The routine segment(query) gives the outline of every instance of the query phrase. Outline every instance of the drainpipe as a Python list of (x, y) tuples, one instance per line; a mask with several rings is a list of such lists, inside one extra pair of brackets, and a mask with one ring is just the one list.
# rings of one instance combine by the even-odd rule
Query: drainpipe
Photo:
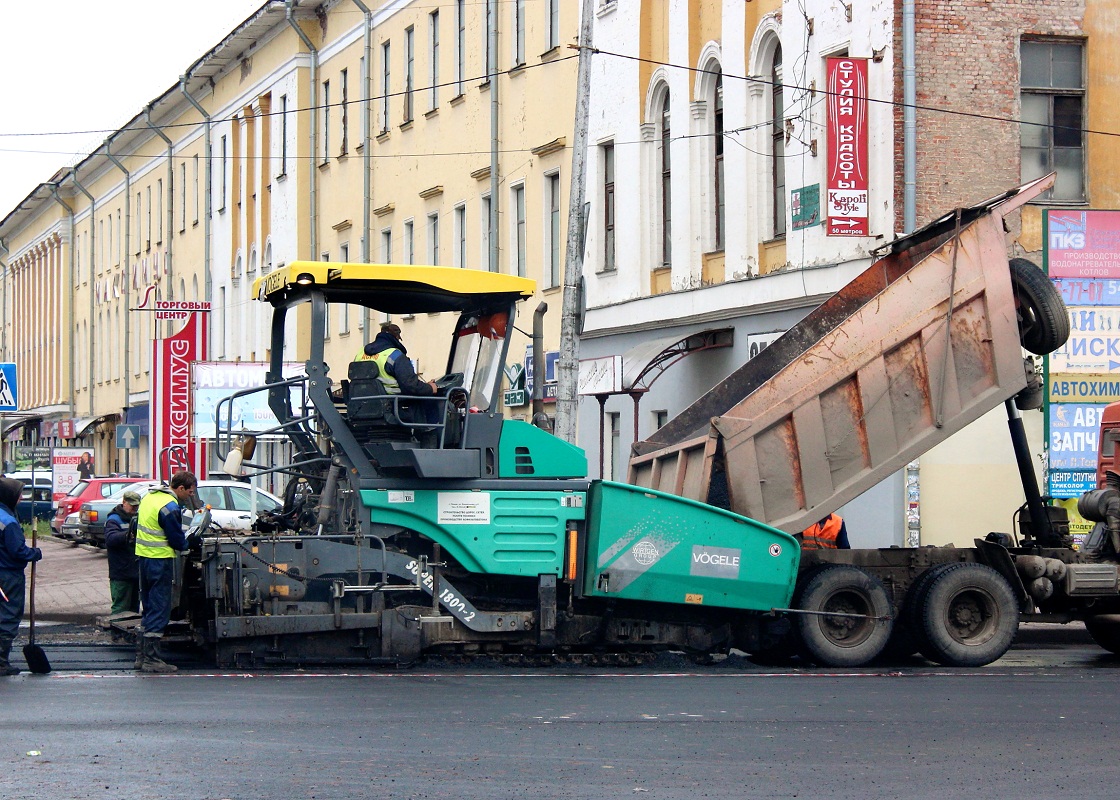
[[(68, 216), (69, 225), (70, 245), (68, 251), (67, 268), (68, 272), (66, 282), (67, 287), (73, 287), (74, 261), (74, 220), (75, 216), (73, 208), (63, 200), (59, 194), (57, 183), (50, 183), (50, 189), (53, 199), (64, 208)], [(67, 324), (67, 350), (71, 355), (69, 366), (70, 403), (71, 413), (74, 413), (76, 406), (74, 393), (75, 389), (74, 362), (74, 336), (72, 324)], [(65, 320), (67, 316), (60, 307), (60, 317)]]
[[(206, 188), (204, 196), (204, 301), (209, 302), (212, 298), (211, 249), (212, 181), (212, 132), (211, 117), (190, 94), (187, 89), (187, 75), (182, 75), (180, 79), (180, 91), (205, 121), (204, 142), (206, 153), (204, 169), (204, 180)], [(212, 317), (213, 313), (206, 316)]]
[(111, 146), (112, 138), (105, 141), (105, 150), (107, 158), (125, 174), (125, 222), (124, 261), (123, 265), (124, 273), (124, 303), (126, 311), (124, 318), (124, 404), (121, 412), (126, 414), (130, 395), (130, 372), (129, 367), (132, 362), (129, 351), (131, 343), (130, 322), (131, 315), (127, 312), (129, 305), (130, 275), (131, 270), (129, 265), (130, 251), (131, 213), (130, 205), (131, 195), (131, 177), (129, 172), (124, 166), (111, 152)]
[[(371, 121), (370, 108), (372, 89), (372, 11), (360, 0), (352, 0), (364, 14), (364, 72), (361, 77), (362, 87), (362, 112), (361, 116), (363, 133), (363, 226), (361, 253), (362, 263), (369, 263), (371, 259), (371, 228), (370, 224), (372, 191), (371, 182), (372, 138), (370, 134)], [(363, 330), (370, 339), (370, 309), (363, 305)]]
[(318, 166), (316, 162), (318, 157), (317, 143), (318, 71), (318, 51), (301, 27), (295, 22), (293, 12), (293, 0), (285, 0), (287, 22), (295, 31), (310, 53), (311, 59), (310, 73), (311, 91), (310, 121), (311, 129), (311, 157), (309, 161), (309, 184), (311, 221), (310, 234), (310, 260), (316, 260), (318, 251), (317, 234), (318, 217), (317, 210), (317, 178)]
[[(90, 271), (89, 312), (89, 319), (91, 323), (94, 318), (95, 306), (92, 276), (94, 268), (94, 261), (96, 253), (96, 200), (78, 180), (76, 169), (71, 169), (70, 178), (73, 183), (86, 197), (90, 204), (90, 233), (89, 242), (90, 248), (89, 267)], [(94, 357), (94, 338), (91, 331), (88, 341), (89, 352), (88, 357), (88, 363), (92, 365)], [(93, 417), (94, 413), (92, 383), (91, 379), (89, 397), (89, 416)]]
[(486, 65), (491, 103), (490, 108), (491, 141), (490, 158), (490, 178), (489, 263), (486, 268), (491, 271), (500, 271), (498, 260), (499, 248), (498, 235), (499, 216), (498, 212), (499, 174), (498, 154), (499, 150), (499, 104), (497, 74), (498, 52), (498, 21), (496, 0), (487, 0), (487, 10), (491, 26), (488, 34), (490, 63)]
[(911, 233), (916, 227), (916, 53), (915, 26), (915, 0), (903, 0), (902, 9), (903, 83), (904, 123), (903, 127), (904, 147), (904, 233)]
[(144, 118), (147, 126), (157, 134), (167, 145), (167, 165), (168, 177), (166, 202), (167, 246), (165, 260), (165, 269), (168, 280), (168, 299), (175, 299), (175, 286), (173, 264), (174, 183), (173, 143), (151, 120), (152, 105), (150, 104), (144, 108)]

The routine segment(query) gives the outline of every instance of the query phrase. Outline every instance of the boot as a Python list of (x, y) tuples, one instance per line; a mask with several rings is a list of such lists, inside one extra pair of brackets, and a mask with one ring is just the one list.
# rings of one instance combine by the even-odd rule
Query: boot
[(144, 650), (141, 670), (146, 673), (154, 673), (163, 674), (177, 671), (177, 667), (167, 663), (160, 658), (159, 644), (160, 634), (145, 634), (143, 638), (143, 646)]
[(0, 676), (8, 676), (20, 674), (20, 669), (11, 664), (9, 658), (12, 643), (12, 639), (0, 639)]
[(142, 627), (136, 629), (135, 654), (134, 669), (138, 671), (142, 669), (144, 658), (144, 649), (143, 645), (144, 639), (144, 631)]

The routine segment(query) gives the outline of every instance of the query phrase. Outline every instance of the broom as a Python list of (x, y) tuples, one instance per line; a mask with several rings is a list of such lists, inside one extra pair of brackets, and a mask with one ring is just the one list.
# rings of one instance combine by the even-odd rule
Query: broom
[[(30, 671), (36, 674), (46, 674), (51, 672), (51, 666), (43, 648), (35, 643), (35, 587), (36, 563), (32, 561), (31, 568), (30, 597), (30, 620), (29, 643), (24, 646), (23, 651), (24, 657)], [(32, 511), (32, 547), (36, 547), (37, 539), (37, 519)]]

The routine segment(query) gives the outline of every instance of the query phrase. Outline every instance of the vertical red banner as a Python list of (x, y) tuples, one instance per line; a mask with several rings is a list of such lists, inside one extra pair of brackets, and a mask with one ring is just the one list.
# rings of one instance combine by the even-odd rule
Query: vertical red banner
[(826, 236), (867, 236), (869, 232), (868, 211), (868, 64), (866, 58), (832, 57), (827, 59), (826, 79), (828, 96), (827, 131), (828, 163)]
[(191, 437), (192, 401), (191, 362), (207, 360), (207, 346), (205, 318), (204, 313), (190, 313), (184, 327), (173, 336), (153, 341), (152, 388), (150, 403), (150, 436), (152, 476), (167, 479), (184, 458), (189, 468), (201, 479), (206, 475), (205, 446)]

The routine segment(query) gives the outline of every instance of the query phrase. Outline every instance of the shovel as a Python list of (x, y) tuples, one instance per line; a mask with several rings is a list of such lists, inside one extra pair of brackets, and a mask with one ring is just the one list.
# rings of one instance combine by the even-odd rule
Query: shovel
[[(29, 643), (24, 646), (23, 651), (24, 657), (30, 671), (36, 674), (46, 674), (51, 672), (51, 666), (43, 648), (35, 643), (35, 585), (36, 563), (32, 562), (31, 566), (30, 597), (30, 620)], [(37, 520), (33, 515), (32, 522), (32, 547), (36, 547), (37, 539)]]

